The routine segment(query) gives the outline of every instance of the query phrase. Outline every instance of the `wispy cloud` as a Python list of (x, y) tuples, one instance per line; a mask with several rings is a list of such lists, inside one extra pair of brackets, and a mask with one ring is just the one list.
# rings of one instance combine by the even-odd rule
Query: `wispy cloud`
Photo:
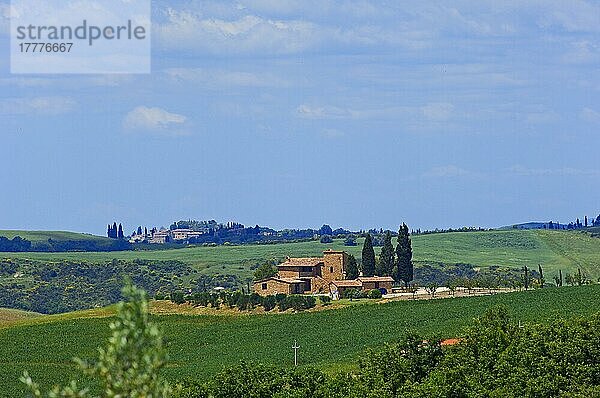
[(515, 165), (508, 169), (510, 173), (522, 176), (596, 176), (600, 175), (600, 169), (580, 169), (567, 167), (559, 168), (531, 168), (520, 165)]
[(580, 113), (580, 117), (584, 120), (588, 122), (596, 123), (600, 123), (600, 112), (595, 110), (588, 107), (584, 107)]
[(213, 88), (232, 87), (248, 87), (252, 88), (273, 87), (288, 87), (291, 83), (270, 73), (257, 73), (242, 71), (221, 70), (201, 68), (171, 68), (164, 71), (173, 80), (187, 84), (191, 83)]
[(188, 135), (187, 124), (188, 120), (185, 116), (178, 114), (169, 112), (163, 109), (155, 107), (138, 106), (127, 114), (123, 122), (124, 128), (128, 131), (174, 136)]
[(455, 165), (451, 164), (450, 165), (446, 165), (434, 167), (420, 175), (425, 178), (442, 178), (465, 177), (479, 177), (483, 176), (483, 173), (471, 171), (465, 169)]
[(155, 31), (159, 46), (171, 50), (191, 49), (213, 54), (244, 54), (261, 53), (288, 54), (297, 53), (307, 49), (319, 41), (317, 28), (315, 24), (300, 20), (276, 21), (252, 15), (247, 15), (237, 19), (229, 20), (213, 18), (204, 18), (190, 11), (170, 8), (167, 12), (167, 19), (165, 23), (155, 23)]
[(15, 115), (58, 115), (70, 112), (75, 108), (76, 104), (74, 100), (67, 97), (55, 96), (53, 97), (41, 97), (0, 99), (0, 114)]

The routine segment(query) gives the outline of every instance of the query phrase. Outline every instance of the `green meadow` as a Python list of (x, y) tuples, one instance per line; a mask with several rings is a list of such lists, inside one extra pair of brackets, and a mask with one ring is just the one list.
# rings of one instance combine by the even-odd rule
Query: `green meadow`
[[(547, 272), (547, 278), (551, 278), (560, 268), (565, 272), (575, 272), (579, 267), (595, 280), (600, 277), (600, 239), (579, 231), (511, 230), (497, 230), (499, 231), (447, 233), (415, 236), (412, 239), (415, 264), (432, 263), (456, 264), (461, 263), (482, 267), (497, 265), (518, 268), (525, 266), (536, 269), (540, 263)], [(251, 266), (269, 259), (282, 259), (288, 256), (318, 256), (326, 249), (345, 250), (360, 258), (362, 240), (356, 247), (345, 247), (342, 240), (336, 240), (331, 244), (322, 244), (317, 241), (263, 245), (224, 246), (210, 247), (189, 247), (180, 249), (112, 252), (28, 253), (0, 253), (0, 258), (25, 258), (49, 261), (64, 259), (76, 261), (105, 262), (114, 259), (179, 260), (195, 266), (204, 273), (234, 274), (244, 278), (252, 277)]]

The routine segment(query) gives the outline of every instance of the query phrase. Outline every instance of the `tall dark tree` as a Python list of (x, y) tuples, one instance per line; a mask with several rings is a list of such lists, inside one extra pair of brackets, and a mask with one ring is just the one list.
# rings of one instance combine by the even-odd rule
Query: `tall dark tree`
[(559, 286), (561, 286), (562, 288), (563, 284), (563, 279), (562, 270), (559, 270)]
[(124, 239), (124, 236), (122, 224), (120, 223), (118, 226), (118, 239)]
[(375, 272), (376, 261), (375, 254), (373, 247), (372, 239), (370, 234), (367, 234), (363, 247), (362, 252), (362, 272), (363, 276), (369, 277), (374, 276)]
[(111, 237), (115, 239), (118, 237), (118, 228), (116, 222), (114, 222), (112, 228), (112, 235)]
[(392, 275), (394, 264), (395, 257), (394, 248), (392, 242), (392, 235), (390, 231), (386, 231), (384, 237), (383, 245), (381, 251), (380, 258), (378, 264), (377, 275), (382, 276), (388, 276)]
[(586, 215), (584, 218), (584, 225), (587, 229), (588, 225), (588, 218)]
[(545, 282), (543, 274), (543, 270), (541, 264), (539, 264), (538, 267), (538, 271), (540, 276), (539, 279), (540, 287), (543, 288), (544, 286), (544, 282)]
[(112, 237), (112, 228), (110, 224), (108, 224), (107, 233), (107, 237), (110, 238)]
[(148, 234), (148, 232), (147, 227), (144, 227), (144, 235), (147, 236)]
[(137, 235), (142, 235), (142, 228), (140, 225), (137, 230)]
[(412, 260), (412, 248), (409, 231), (407, 225), (403, 223), (399, 230), (398, 237), (398, 243), (396, 249), (396, 275), (393, 277), (398, 281), (403, 281), (406, 287), (414, 278), (414, 270)]
[(349, 258), (348, 263), (346, 269), (346, 279), (354, 279), (358, 278), (359, 274), (358, 264), (357, 263), (356, 259), (353, 255), (349, 255)]
[(319, 235), (332, 235), (333, 233), (332, 229), (329, 225), (325, 224), (319, 229)]

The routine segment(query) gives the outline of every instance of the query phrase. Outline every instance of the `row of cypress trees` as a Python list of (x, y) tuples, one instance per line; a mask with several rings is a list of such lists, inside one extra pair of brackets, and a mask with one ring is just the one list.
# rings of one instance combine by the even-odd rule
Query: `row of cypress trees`
[[(414, 278), (414, 270), (412, 260), (412, 248), (409, 230), (406, 224), (403, 223), (398, 232), (396, 249), (392, 242), (392, 235), (390, 231), (385, 232), (383, 244), (378, 262), (374, 251), (372, 238), (370, 234), (366, 236), (362, 251), (362, 275), (367, 277), (372, 276), (392, 276), (396, 282), (403, 281), (406, 287)], [(356, 279), (359, 275), (359, 269), (355, 259), (352, 255), (347, 268), (347, 275), (348, 279)]]

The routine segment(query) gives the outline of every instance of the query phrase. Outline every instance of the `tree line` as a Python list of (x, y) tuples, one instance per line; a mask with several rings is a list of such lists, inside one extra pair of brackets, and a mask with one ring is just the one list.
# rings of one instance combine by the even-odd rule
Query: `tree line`
[(395, 249), (392, 242), (392, 234), (389, 230), (384, 233), (383, 241), (379, 258), (376, 257), (372, 238), (370, 232), (366, 235), (362, 250), (362, 255), (360, 268), (355, 258), (351, 255), (347, 269), (347, 279), (355, 279), (359, 277), (362, 272), (363, 277), (380, 276), (390, 276), (397, 282), (402, 282), (407, 286), (414, 278), (414, 268), (412, 260), (412, 247), (409, 230), (407, 225), (403, 223), (398, 232), (397, 237), (397, 243)]

